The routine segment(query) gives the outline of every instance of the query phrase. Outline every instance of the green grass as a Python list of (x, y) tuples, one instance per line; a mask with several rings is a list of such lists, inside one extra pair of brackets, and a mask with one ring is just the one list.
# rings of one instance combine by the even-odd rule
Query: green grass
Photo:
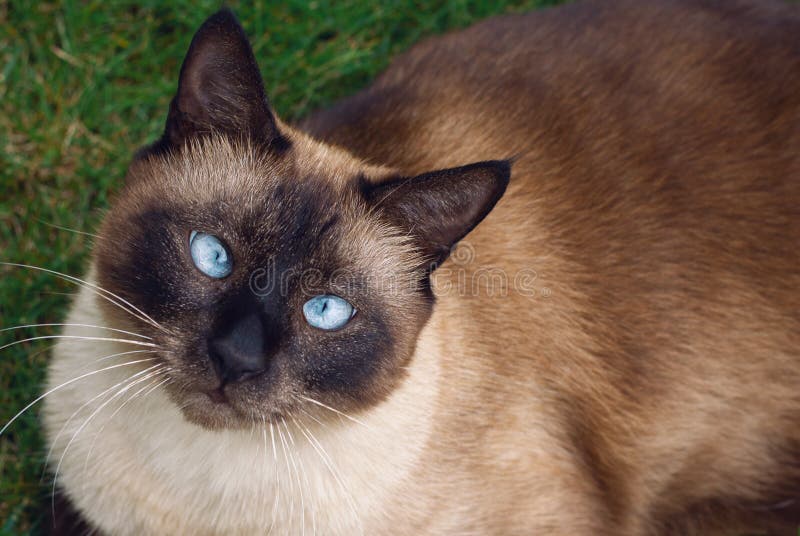
[[(41, 2), (20, 0), (0, 3), (0, 260), (37, 265), (80, 276), (87, 261), (91, 244), (87, 237), (47, 226), (53, 224), (90, 232), (97, 224), (134, 151), (159, 135), (183, 55), (197, 26), (220, 5), (218, 1), (172, 2), (167, 6), (154, 0), (124, 2), (92, 1)], [(424, 36), (467, 25), (493, 14), (553, 4), (558, 0), (464, 1), (453, 0), (427, 3), (404, 0), (371, 3), (349, 0), (327, 3), (295, 0), (283, 2), (261, 2), (261, 7), (232, 4), (252, 40), (273, 105), (283, 118), (292, 120), (365, 86), (396, 54)], [(46, 520), (50, 478), (41, 481), (44, 453), (36, 409), (26, 413), (0, 440), (0, 534), (36, 533)], [(41, 273), (0, 267), (0, 327), (63, 321), (71, 285)], [(0, 352), (0, 426), (40, 393), (48, 358), (48, 341), (19, 344)], [(0, 332), (0, 346), (24, 338), (55, 333), (49, 329)]]

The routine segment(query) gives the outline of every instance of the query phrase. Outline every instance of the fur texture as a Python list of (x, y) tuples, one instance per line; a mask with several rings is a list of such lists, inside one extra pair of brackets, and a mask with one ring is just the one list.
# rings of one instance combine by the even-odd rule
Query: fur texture
[[(800, 146), (800, 16), (795, 8), (771, 1), (616, 0), (577, 3), (542, 12), (492, 19), (466, 30), (426, 41), (400, 57), (371, 87), (293, 128), (270, 111), (248, 47), (229, 13), (215, 15), (193, 41), (162, 140), (139, 153), (100, 233), (90, 279), (136, 305), (171, 333), (165, 334), (83, 289), (67, 322), (131, 328), (159, 344), (154, 360), (96, 373), (47, 397), (45, 421), (61, 488), (92, 525), (109, 534), (537, 534), (730, 534), (745, 530), (794, 535), (800, 522)], [(188, 341), (217, 327), (215, 316), (253, 307), (250, 276), (273, 259), (285, 266), (320, 267), (324, 289), (339, 267), (360, 275), (349, 296), (359, 310), (358, 322), (325, 340), (299, 322), (300, 290), (258, 305), (282, 318), (271, 370), (255, 381), (223, 387), (225, 405), (208, 398), (218, 383), (204, 349)], [(241, 272), (221, 282), (204, 281), (186, 260), (186, 230), (213, 227), (228, 240)], [(51, 387), (94, 369), (98, 357), (138, 349), (122, 343), (75, 340), (58, 344), (50, 372)], [(156, 364), (171, 381), (119, 408), (124, 395), (102, 408), (101, 392)], [(306, 395), (347, 413), (348, 418), (304, 399)], [(149, 358), (145, 353), (117, 357), (110, 364)], [(67, 333), (109, 335), (72, 327)], [(516, 155), (507, 191), (508, 163)]]

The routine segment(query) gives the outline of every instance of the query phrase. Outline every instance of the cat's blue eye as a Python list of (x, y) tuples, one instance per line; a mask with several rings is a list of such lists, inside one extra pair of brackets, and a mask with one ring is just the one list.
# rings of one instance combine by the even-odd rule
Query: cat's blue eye
[(214, 278), (223, 278), (231, 273), (233, 265), (232, 257), (227, 248), (219, 238), (207, 233), (192, 231), (189, 238), (190, 253), (195, 266), (203, 273), (208, 276)]
[(333, 330), (338, 329), (347, 324), (354, 314), (355, 310), (351, 304), (342, 298), (334, 295), (319, 295), (308, 300), (303, 306), (303, 312), (307, 322), (312, 326), (324, 330)]

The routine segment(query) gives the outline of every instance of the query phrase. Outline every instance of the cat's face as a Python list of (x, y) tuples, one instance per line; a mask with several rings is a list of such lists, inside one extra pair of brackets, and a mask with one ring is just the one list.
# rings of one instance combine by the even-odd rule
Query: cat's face
[[(307, 396), (342, 409), (376, 402), (391, 390), (413, 350), (413, 342), (433, 304), (424, 283), (421, 259), (413, 252), (407, 238), (373, 216), (358, 187), (360, 170), (356, 167), (309, 169), (295, 158), (296, 145), (314, 145), (299, 138), (279, 156), (238, 147), (218, 137), (172, 159), (153, 159), (135, 164), (127, 187), (105, 222), (97, 261), (101, 284), (134, 303), (168, 331), (142, 326), (164, 351), (163, 358), (172, 369), (172, 394), (191, 419), (211, 425), (229, 424), (232, 419), (252, 420), (263, 411), (290, 411)], [(335, 296), (353, 307), (350, 315), (331, 316), (332, 328), (307, 315), (303, 307), (316, 296)], [(224, 248), (225, 261), (218, 267), (206, 264), (199, 248)], [(197, 244), (198, 236), (210, 244)]]
[[(213, 428), (246, 426), (289, 413), (312, 411), (320, 403), (345, 411), (362, 410), (382, 401), (403, 378), (405, 366), (412, 357), (419, 332), (431, 314), (433, 299), (428, 280), (432, 267), (445, 259), (450, 247), (483, 218), (502, 195), (509, 177), (507, 162), (489, 162), (407, 178), (389, 170), (367, 166), (342, 151), (322, 145), (278, 121), (267, 104), (258, 70), (244, 34), (231, 14), (224, 11), (210, 18), (196, 35), (182, 69), (179, 89), (171, 107), (164, 138), (135, 157), (124, 187), (102, 226), (96, 258), (98, 282), (138, 308), (154, 321), (136, 321), (136, 330), (152, 338), (169, 370), (169, 394), (190, 421)], [(119, 315), (119, 309), (106, 304), (103, 310), (118, 323), (132, 320)]]

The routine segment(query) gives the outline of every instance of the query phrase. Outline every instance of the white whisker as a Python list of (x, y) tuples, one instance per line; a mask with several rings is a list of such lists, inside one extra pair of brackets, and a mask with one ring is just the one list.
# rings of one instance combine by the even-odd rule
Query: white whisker
[(300, 494), (301, 508), (300, 512), (301, 516), (301, 534), (305, 535), (305, 503), (303, 487), (300, 477), (299, 471), (291, 448), (295, 446), (293, 437), (290, 432), (289, 427), (286, 421), (283, 421), (283, 424), (291, 443), (291, 447), (287, 446), (287, 449), (291, 464), (293, 468)]
[[(303, 463), (303, 458), (298, 452), (297, 462), (303, 476), (303, 480), (308, 490), (312, 489), (306, 468)], [(316, 523), (315, 504), (311, 497), (308, 498), (310, 503), (309, 508), (311, 513), (312, 527), (312, 533), (316, 536)], [(290, 429), (287, 424), (286, 429), (293, 444), (294, 444), (294, 439)], [(297, 420), (290, 416), (291, 419), (294, 425), (299, 428)]]
[(79, 235), (83, 235), (99, 239), (100, 237), (99, 235), (66, 227), (41, 220), (37, 220), (43, 224), (57, 229), (74, 233)]
[(141, 353), (146, 353), (150, 354), (159, 352), (156, 350), (132, 350), (130, 351), (122, 352), (113, 354), (96, 359), (91, 363), (97, 363), (126, 355), (136, 354)]
[(149, 340), (153, 338), (133, 332), (115, 328), (87, 324), (67, 323), (43, 323), (41, 324), (33, 324), (23, 325), (0, 329), (0, 332), (23, 329), (25, 328), (42, 327), (52, 327), (56, 326), (63, 327), (82, 327), (102, 329), (116, 332), (138, 337)]
[(61, 428), (52, 441), (45, 460), (45, 464), (48, 464), (52, 455), (53, 450), (60, 436), (78, 414), (85, 408), (98, 399), (115, 389), (151, 370), (162, 365), (159, 363), (134, 374), (112, 386), (106, 389), (83, 404), (65, 421)]
[(52, 493), (52, 505), (54, 520), (55, 518), (55, 499), (58, 474), (69, 449), (79, 435), (92, 420), (101, 411), (111, 402), (126, 392), (135, 385), (147, 380), (150, 376), (149, 375), (138, 379), (124, 387), (94, 410), (79, 428), (75, 432), (65, 447), (57, 465), (55, 470), (51, 493)]
[[(154, 378), (152, 382), (137, 390), (134, 394), (129, 397), (118, 407), (114, 411), (106, 420), (100, 428), (95, 434), (86, 455), (83, 472), (86, 473), (91, 454), (98, 439), (102, 434), (106, 427), (121, 410), (130, 402), (146, 390), (149, 390), (140, 398), (144, 398), (159, 386), (170, 380), (169, 377), (159, 382), (158, 377), (166, 374), (172, 369), (163, 366), (147, 375), (142, 381), (149, 379)], [(147, 370), (152, 370), (152, 366)]]
[(305, 408), (299, 407), (300, 411), (318, 424), (323, 427), (327, 427), (326, 424), (321, 421), (309, 412), (304, 409)]
[(358, 419), (336, 409), (312, 398), (302, 395), (298, 395), (303, 399), (307, 401), (329, 410), (343, 417), (368, 429), (371, 429), (371, 427)]
[[(142, 398), (145, 398), (160, 387), (161, 387), (173, 381), (173, 377), (168, 377), (163, 381), (155, 385), (149, 390), (142, 395)], [(172, 369), (171, 367), (167, 367), (164, 374), (168, 374)]]
[(303, 434), (320, 457), (326, 467), (340, 488), (349, 507), (363, 534), (363, 525), (359, 516), (351, 495), (335, 467), (333, 461), (325, 450), (321, 443), (316, 439), (310, 429), (298, 423), (298, 430)]
[(289, 479), (289, 484), (290, 488), (289, 493), (290, 500), (289, 519), (289, 523), (286, 528), (288, 533), (291, 533), (290, 528), (293, 524), (294, 510), (294, 483), (292, 479), (291, 466), (290, 468), (287, 452), (288, 446), (280, 427), (280, 423), (276, 423), (276, 427), (280, 441), (281, 447), (283, 453)]
[(20, 416), (37, 403), (54, 392), (59, 390), (75, 382), (98, 373), (125, 366), (129, 366), (135, 364), (152, 361), (159, 358), (147, 358), (110, 366), (97, 370), (89, 372), (67, 381), (49, 390), (45, 393), (37, 398), (26, 406), (6, 423), (0, 430), (0, 435), (2, 435), (8, 427), (16, 421)]
[(84, 340), (103, 341), (118, 342), (151, 347), (157, 347), (156, 344), (147, 342), (127, 339), (100, 337), (83, 336), (63, 335), (47, 335), (28, 338), (12, 342), (3, 346), (0, 346), (0, 350), (6, 349), (15, 345), (38, 340), (57, 339), (69, 339)]
[[(267, 428), (266, 418), (264, 414), (261, 413), (263, 442), (264, 451), (263, 458), (263, 463), (265, 474), (268, 466), (268, 451)], [(268, 530), (267, 535), (271, 533), (275, 523), (275, 503), (273, 499), (273, 509), (272, 509), (270, 526)], [(269, 485), (268, 482), (265, 486), (265, 501), (266, 503), (266, 498), (269, 494)]]
[[(72, 283), (82, 285), (92, 290), (99, 296), (114, 304), (135, 317), (169, 334), (169, 331), (128, 301), (112, 292), (97, 285), (88, 282), (76, 277), (53, 270), (41, 267), (26, 264), (16, 263), (0, 262), (0, 265), (32, 269), (40, 271), (54, 275)], [(111, 296), (131, 308), (135, 313), (125, 307), (113, 299), (107, 296)]]
[(272, 521), (268, 535), (271, 533), (277, 514), (277, 507), (279, 502), (281, 485), (280, 487), (280, 477), (277, 452), (274, 432), (274, 428), (271, 418), (269, 423), (270, 427), (270, 434), (272, 446), (276, 480), (275, 489), (275, 497), (273, 503), (272, 514)]

